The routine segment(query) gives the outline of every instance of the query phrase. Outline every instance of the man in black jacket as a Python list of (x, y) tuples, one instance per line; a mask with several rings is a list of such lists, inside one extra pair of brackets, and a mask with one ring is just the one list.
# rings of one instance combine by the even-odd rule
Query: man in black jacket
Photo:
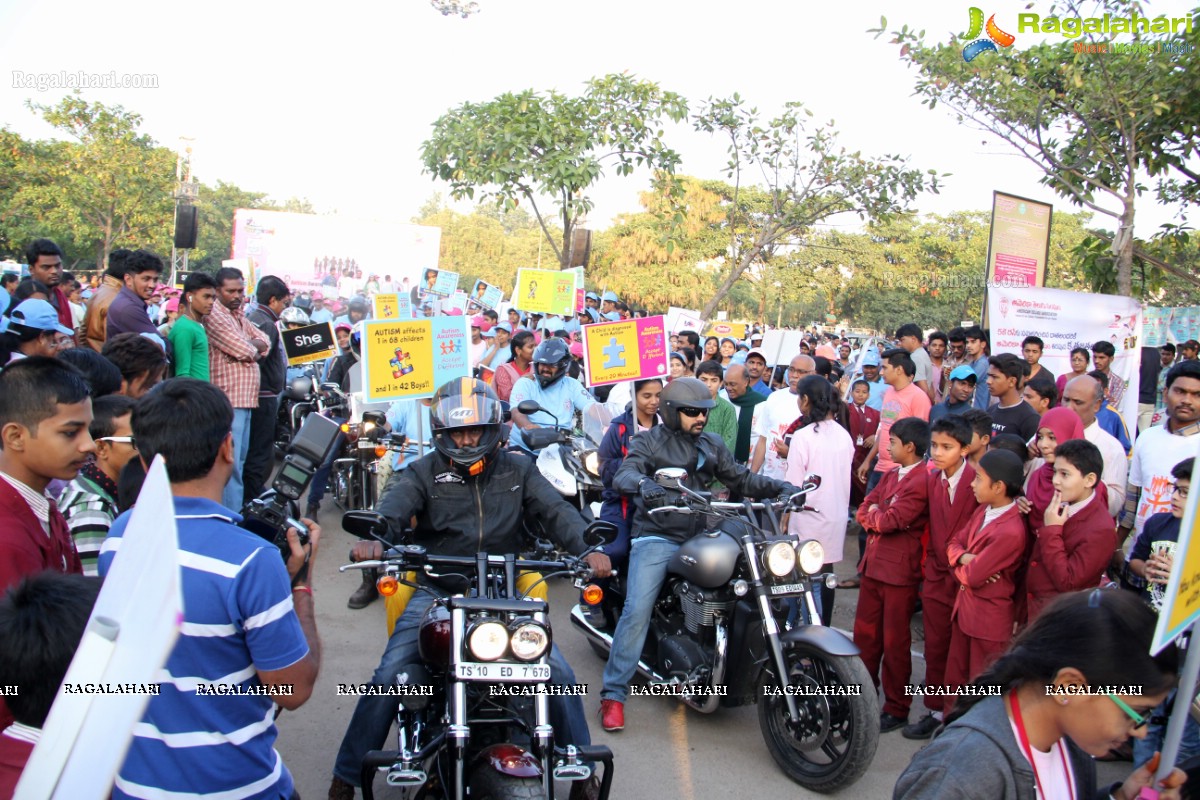
[[(539, 519), (559, 547), (578, 556), (586, 550), (583, 519), (541, 475), (530, 457), (503, 450), (504, 436), (501, 405), (493, 390), (484, 382), (464, 377), (447, 383), (437, 391), (430, 413), (434, 450), (391, 478), (375, 509), (389, 520), (393, 540), (415, 515), (417, 523), (412, 541), (439, 555), (507, 554), (522, 551), (522, 521), (526, 514)], [(395, 699), (384, 695), (362, 695), (338, 752), (329, 798), (353, 798), (353, 787), (358, 785), (361, 762), (367, 752), (382, 746), (395, 715)], [(390, 686), (401, 668), (417, 659), (418, 628), (433, 599), (427, 592), (416, 592), (397, 621), (372, 682), (380, 686)], [(585, 714), (579, 696), (550, 696), (550, 714), (557, 741), (578, 746), (591, 744)], [(552, 684), (574, 685), (574, 673), (555, 645), (549, 657)], [(351, 554), (354, 561), (380, 559), (384, 549), (378, 541), (357, 542)], [(606, 555), (591, 552), (585, 559), (599, 577), (606, 577), (612, 568)], [(574, 785), (571, 798), (585, 797), (596, 785), (581, 780)]]
[(260, 378), (258, 405), (251, 411), (249, 442), (243, 473), (244, 502), (248, 502), (262, 493), (266, 479), (274, 463), (274, 437), (280, 397), (285, 385), (287, 360), (282, 347), (278, 325), (281, 313), (287, 308), (291, 298), (290, 290), (280, 278), (273, 276), (264, 276), (256, 288), (257, 305), (245, 317), (268, 337), (271, 349), (259, 360)]
[(666, 490), (652, 479), (659, 468), (680, 467), (687, 471), (686, 486), (701, 492), (717, 479), (738, 495), (757, 498), (778, 496), (785, 499), (800, 490), (791, 484), (749, 472), (744, 466), (738, 465), (720, 437), (703, 431), (709, 409), (716, 405), (705, 383), (691, 377), (672, 380), (662, 392), (659, 413), (664, 423), (633, 437), (625, 460), (613, 480), (613, 487), (622, 494), (636, 496), (625, 604), (614, 635), (613, 643), (603, 677), (601, 708), (602, 727), (609, 732), (624, 729), (623, 705), (642, 650), (654, 604), (665, 577), (668, 563), (682, 543), (697, 532), (698, 516), (668, 513), (651, 516), (648, 512), (667, 503)]

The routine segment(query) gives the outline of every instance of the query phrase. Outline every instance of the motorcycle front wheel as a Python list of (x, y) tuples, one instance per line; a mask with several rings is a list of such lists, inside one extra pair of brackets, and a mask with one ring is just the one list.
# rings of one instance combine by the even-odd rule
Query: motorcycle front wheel
[(797, 643), (784, 650), (788, 673), (786, 682), (795, 696), (799, 719), (789, 724), (786, 702), (779, 683), (770, 672), (764, 672), (759, 688), (758, 715), (763, 736), (772, 757), (790, 779), (816, 792), (831, 793), (854, 783), (865, 773), (874, 758), (879, 738), (879, 707), (872, 681), (858, 656), (831, 656), (810, 645)]
[(474, 800), (543, 800), (546, 796), (541, 778), (522, 778), (500, 773), (489, 767), (485, 766), (476, 770), (470, 779), (470, 797)]

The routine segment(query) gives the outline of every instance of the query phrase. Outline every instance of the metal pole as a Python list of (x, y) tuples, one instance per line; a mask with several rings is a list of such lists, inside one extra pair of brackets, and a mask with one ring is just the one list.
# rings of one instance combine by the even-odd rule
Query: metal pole
[(422, 404), (420, 400), (417, 400), (418, 406), (418, 417), (417, 421), (418, 429), (418, 445), (419, 457), (425, 456), (424, 433), (424, 414), (428, 412), (421, 410), (427, 408)]
[(1195, 639), (1195, 625), (1188, 630), (1188, 645), (1184, 665), (1176, 693), (1173, 709), (1168, 723), (1159, 769), (1155, 777), (1156, 784), (1170, 774), (1175, 765), (1185, 726), (1196, 689), (1197, 679), (1200, 674), (1200, 647)]

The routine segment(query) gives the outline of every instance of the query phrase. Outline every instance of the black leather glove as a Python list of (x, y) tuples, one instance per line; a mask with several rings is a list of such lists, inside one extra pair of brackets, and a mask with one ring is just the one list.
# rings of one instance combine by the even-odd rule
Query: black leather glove
[(793, 495), (797, 493), (798, 489), (790, 488), (783, 491), (776, 497), (775, 502), (782, 504), (787, 504), (791, 502)]
[(639, 487), (639, 493), (647, 511), (666, 505), (666, 501), (667, 494), (665, 489), (651, 480), (647, 479), (642, 481)]

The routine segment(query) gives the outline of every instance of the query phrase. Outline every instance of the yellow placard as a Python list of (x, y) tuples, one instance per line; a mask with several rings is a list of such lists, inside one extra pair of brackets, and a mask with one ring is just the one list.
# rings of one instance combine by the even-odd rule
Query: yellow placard
[[(1164, 648), (1200, 618), (1200, 514), (1197, 509), (1200, 493), (1193, 488), (1189, 495), (1181, 523), (1180, 532), (1173, 554), (1173, 563), (1151, 650), (1155, 654)], [(1200, 457), (1200, 445), (1196, 454)]]
[(374, 318), (380, 320), (391, 320), (404, 318), (401, 316), (400, 295), (397, 293), (384, 293), (374, 295), (373, 306)]
[(559, 271), (522, 268), (518, 270), (516, 287), (511, 300), (512, 306), (518, 310), (528, 312), (569, 316), (574, 314), (577, 276), (574, 270)]
[(396, 399), (432, 396), (440, 384), (453, 378), (467, 376), (470, 372), (465, 317), (457, 316), (408, 321), (369, 321), (365, 323), (362, 338), (362, 350), (365, 374), (365, 401), (370, 402), (390, 401)]
[(726, 322), (715, 322), (710, 324), (703, 334), (703, 336), (729, 337), (739, 340), (745, 340), (748, 327), (746, 323)]

